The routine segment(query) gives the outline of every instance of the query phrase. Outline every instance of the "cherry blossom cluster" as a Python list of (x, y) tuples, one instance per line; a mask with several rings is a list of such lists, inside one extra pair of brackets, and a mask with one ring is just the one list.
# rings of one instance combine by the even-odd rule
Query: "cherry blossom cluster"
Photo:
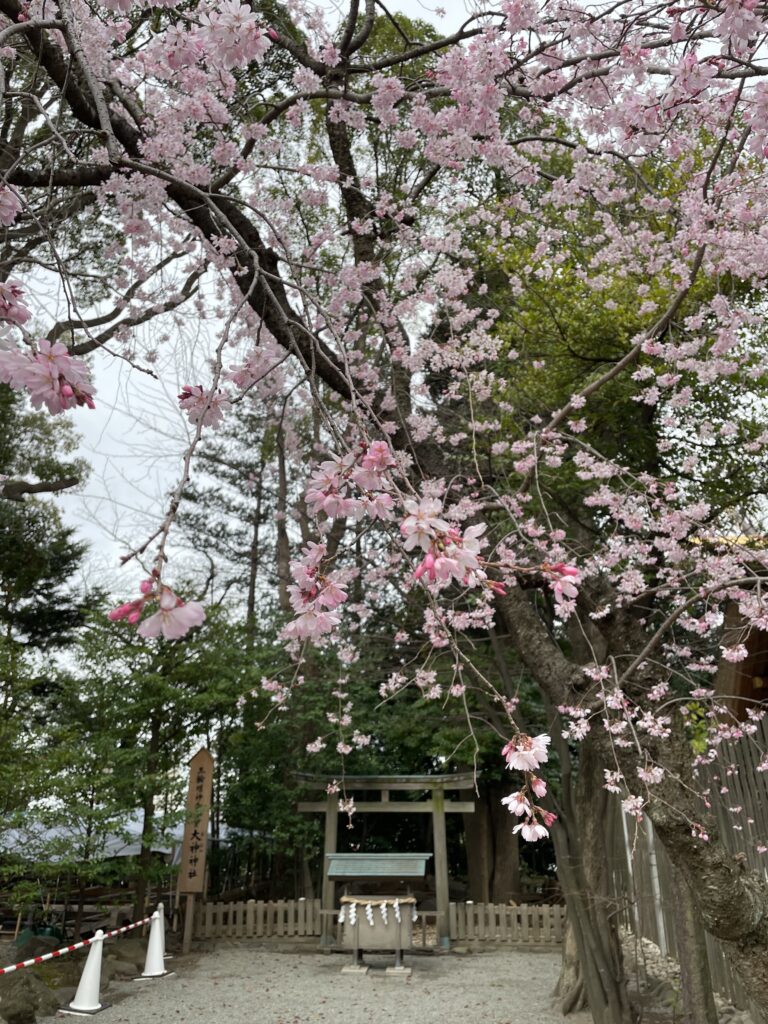
[[(392, 519), (394, 504), (388, 472), (396, 465), (390, 447), (385, 441), (360, 444), (354, 452), (323, 461), (311, 475), (305, 491), (305, 500), (310, 511), (317, 515), (324, 512), (327, 522), (334, 518), (359, 518), (367, 514), (372, 520), (387, 520)], [(320, 572), (320, 565), (328, 553), (325, 544), (310, 543), (302, 552), (303, 557), (291, 563), (291, 573), (295, 582), (289, 589), (291, 605), (298, 617), (285, 628), (283, 635), (289, 640), (304, 639), (317, 640), (333, 631), (341, 620), (336, 610), (348, 597), (344, 586), (350, 575), (342, 571)]]
[(332, 631), (341, 621), (336, 609), (348, 598), (344, 588), (348, 575), (341, 571), (323, 572), (321, 567), (328, 551), (324, 544), (310, 542), (302, 551), (302, 557), (290, 563), (291, 574), (295, 582), (288, 587), (292, 607), (298, 616), (283, 629), (283, 636), (288, 640), (316, 639)]
[(223, 68), (244, 67), (252, 61), (261, 61), (264, 55), (271, 44), (265, 33), (259, 28), (258, 20), (249, 5), (242, 3), (238, 0), (222, 0), (210, 12), (202, 16), (198, 41), (214, 62)]
[[(177, 24), (167, 25), (162, 38), (163, 48), (157, 62), (177, 73), (204, 60), (212, 69), (228, 70), (245, 67), (253, 61), (260, 62), (270, 45), (270, 30), (265, 31), (249, 6), (237, 0), (224, 0), (220, 3), (212, 4), (200, 15), (198, 26), (184, 29)], [(113, 4), (126, 4), (130, 6), (129, 0), (113, 0)]]
[(501, 752), (508, 768), (525, 773), (525, 782), (522, 789), (511, 794), (501, 801), (513, 815), (524, 819), (513, 828), (513, 833), (521, 832), (525, 840), (534, 842), (549, 835), (549, 829), (556, 819), (557, 815), (533, 803), (534, 797), (540, 799), (546, 796), (547, 790), (546, 782), (535, 774), (543, 763), (548, 761), (548, 747), (551, 742), (551, 737), (545, 733), (534, 737), (519, 733), (503, 747)]
[(286, 353), (271, 339), (262, 340), (259, 345), (250, 349), (240, 363), (230, 365), (228, 372), (224, 375), (226, 379), (232, 381), (239, 390), (245, 391), (262, 381), (268, 376), (275, 376), (274, 370), (286, 359)]
[(15, 389), (26, 391), (35, 407), (45, 405), (50, 413), (55, 414), (80, 406), (94, 407), (93, 397), (95, 390), (91, 382), (90, 371), (84, 362), (70, 355), (65, 345), (58, 342), (53, 344), (46, 339), (40, 339), (24, 351), (14, 347), (0, 349), (0, 380)]
[[(83, 405), (94, 408), (93, 396), (95, 392), (88, 367), (83, 361), (71, 356), (66, 346), (60, 342), (52, 343), (44, 338), (33, 341), (22, 329), (31, 317), (30, 309), (22, 302), (25, 290), (18, 280), (10, 278), (0, 284), (0, 320), (20, 329), (24, 341), (22, 349), (11, 340), (6, 327), (0, 335), (0, 381), (19, 391), (27, 391), (35, 408), (45, 405), (50, 413), (55, 414)], [(0, 193), (0, 201), (11, 207), (14, 194), (6, 190)]]
[(24, 291), (23, 287), (17, 279), (9, 278), (4, 282), (0, 282), (0, 320), (4, 320), (19, 326), (24, 325), (30, 318), (31, 312), (21, 301)]
[(561, 618), (565, 619), (575, 611), (575, 602), (578, 596), (578, 585), (580, 581), (580, 571), (577, 567), (558, 562), (553, 564), (545, 563), (542, 567), (543, 572), (551, 577), (550, 588), (554, 594), (556, 614)]
[(372, 519), (387, 520), (392, 518), (394, 503), (388, 473), (396, 464), (389, 445), (382, 441), (375, 441), (369, 444), (361, 444), (355, 452), (323, 461), (311, 476), (305, 492), (305, 497), (308, 507), (316, 515), (322, 511), (329, 518), (359, 518), (366, 514)]
[[(337, 728), (339, 737), (336, 746), (336, 752), (344, 757), (351, 753), (355, 747), (361, 749), (370, 743), (371, 736), (363, 736), (357, 729), (353, 734), (351, 743), (345, 736), (345, 732), (352, 724), (352, 714), (353, 702), (348, 699), (348, 693), (344, 688), (349, 680), (343, 677), (332, 694), (339, 702), (338, 711), (326, 711), (326, 718), (329, 723)], [(307, 751), (312, 752), (309, 745)]]
[[(152, 577), (143, 581), (140, 585), (141, 596), (110, 611), (107, 617), (114, 622), (124, 620), (132, 625), (137, 625), (137, 631), (140, 636), (147, 638), (162, 636), (165, 640), (179, 640), (186, 636), (190, 630), (201, 625), (205, 620), (205, 611), (202, 605), (195, 601), (185, 602), (175, 594), (171, 588), (161, 583), (155, 572)], [(157, 611), (145, 618), (142, 617), (148, 606), (157, 605)]]
[[(223, 375), (225, 380), (232, 383), (243, 395), (258, 386), (258, 396), (265, 398), (280, 391), (283, 381), (278, 368), (287, 356), (274, 341), (268, 338), (248, 351), (241, 362), (232, 364)], [(232, 395), (218, 388), (207, 388), (201, 384), (193, 385), (185, 384), (178, 396), (179, 407), (193, 425), (200, 425), (216, 429), (220, 427), (226, 414), (232, 409)]]
[[(481, 567), (479, 554), (485, 542), (481, 538), (486, 529), (485, 524), (476, 524), (465, 529), (462, 533), (442, 518), (442, 504), (439, 499), (427, 497), (418, 500), (406, 499), (403, 504), (406, 515), (400, 526), (406, 552), (419, 548), (426, 553), (413, 573), (416, 580), (426, 577), (426, 581), (446, 583), (455, 580), (469, 586), (477, 586), (487, 581), (487, 575)], [(488, 581), (488, 587), (501, 594), (505, 592), (502, 584), (497, 581)]]
[[(481, 628), (493, 621), (492, 595), (505, 596), (505, 583), (488, 575), (491, 568), (510, 577), (519, 571), (530, 575), (543, 576), (553, 590), (558, 614), (565, 619), (574, 609), (581, 577), (578, 569), (561, 561), (519, 568), (508, 558), (493, 564), (481, 559), (481, 551), (486, 546), (484, 522), (461, 528), (454, 523), (477, 513), (478, 506), (471, 500), (462, 501), (446, 510), (440, 497), (427, 492), (419, 498), (398, 499), (394, 496), (390, 474), (397, 464), (387, 442), (361, 443), (355, 451), (323, 461), (311, 475), (305, 494), (306, 505), (316, 515), (322, 513), (329, 518), (359, 518), (366, 514), (374, 520), (390, 521), (399, 506), (404, 514), (399, 529), (405, 553), (417, 550), (424, 553), (413, 571), (413, 578), (439, 590), (454, 581), (472, 589), (480, 587), (485, 599), (472, 611), (426, 608), (425, 627), (435, 647), (446, 646), (448, 626), (455, 629)], [(325, 636), (340, 622), (339, 616), (324, 615), (320, 622), (312, 618), (300, 634), (288, 633), (289, 638)], [(317, 597), (311, 585), (305, 589), (305, 599), (292, 601), (294, 609), (303, 614), (307, 594), (313, 602)], [(423, 691), (435, 696), (439, 689), (432, 687)]]
[(184, 385), (178, 397), (181, 410), (185, 413), (190, 422), (195, 425), (200, 424), (216, 429), (221, 425), (225, 413), (230, 407), (230, 401), (221, 391), (209, 392), (201, 385)]

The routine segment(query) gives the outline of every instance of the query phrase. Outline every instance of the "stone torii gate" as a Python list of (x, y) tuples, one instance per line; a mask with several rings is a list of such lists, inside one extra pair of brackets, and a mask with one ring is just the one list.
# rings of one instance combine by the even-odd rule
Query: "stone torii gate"
[[(356, 791), (379, 791), (379, 800), (355, 801), (355, 813), (392, 813), (403, 814), (426, 813), (432, 814), (438, 943), (444, 948), (450, 945), (449, 920), (449, 881), (445, 816), (447, 812), (462, 813), (474, 813), (475, 802), (446, 799), (445, 791), (474, 789), (475, 777), (472, 772), (440, 775), (376, 775), (345, 776), (344, 791), (350, 795)], [(321, 801), (300, 801), (296, 809), (301, 812), (325, 814), (325, 833), (321, 903), (323, 913), (322, 944), (329, 945), (332, 941), (331, 915), (335, 908), (335, 882), (328, 877), (328, 854), (337, 853), (339, 794), (334, 792)], [(326, 790), (329, 784), (335, 781), (331, 776), (318, 776), (298, 773), (295, 778), (305, 788)], [(392, 792), (429, 793), (428, 799), (389, 799)]]

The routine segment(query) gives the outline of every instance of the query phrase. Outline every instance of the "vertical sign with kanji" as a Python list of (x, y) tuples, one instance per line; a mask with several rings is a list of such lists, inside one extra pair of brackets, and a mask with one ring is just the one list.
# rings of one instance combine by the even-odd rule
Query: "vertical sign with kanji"
[(214, 763), (213, 758), (207, 749), (202, 749), (190, 760), (190, 773), (187, 803), (187, 817), (184, 833), (179, 881), (179, 893), (198, 894), (204, 892), (208, 824), (212, 794), (213, 769)]

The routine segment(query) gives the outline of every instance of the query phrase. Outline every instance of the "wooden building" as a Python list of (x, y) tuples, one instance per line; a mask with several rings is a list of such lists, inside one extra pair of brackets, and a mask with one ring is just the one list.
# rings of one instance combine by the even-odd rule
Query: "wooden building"
[(722, 647), (727, 648), (743, 643), (749, 652), (744, 660), (737, 662), (721, 660), (714, 682), (715, 691), (726, 698), (725, 704), (739, 720), (746, 718), (746, 709), (753, 702), (768, 702), (768, 632), (756, 629), (748, 630), (735, 602), (731, 602), (726, 609)]

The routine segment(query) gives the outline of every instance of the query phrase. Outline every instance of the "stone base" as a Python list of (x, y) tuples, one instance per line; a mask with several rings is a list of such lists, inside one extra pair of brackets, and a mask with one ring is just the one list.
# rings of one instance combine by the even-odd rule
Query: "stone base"
[(400, 966), (402, 967), (388, 967), (385, 971), (385, 975), (390, 978), (395, 978), (403, 980), (407, 980), (412, 974), (412, 969), (409, 967)]
[(340, 969), (342, 974), (366, 975), (369, 970), (369, 966), (364, 964), (353, 964), (351, 965), (346, 965)]

